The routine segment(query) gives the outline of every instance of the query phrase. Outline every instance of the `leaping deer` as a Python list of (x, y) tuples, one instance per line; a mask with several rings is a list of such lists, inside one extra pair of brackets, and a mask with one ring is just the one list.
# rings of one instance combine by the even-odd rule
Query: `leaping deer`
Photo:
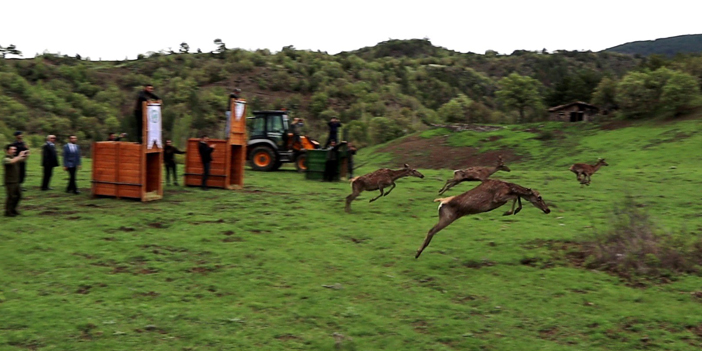
[[(399, 170), (392, 170), (387, 168), (383, 168), (362, 176), (356, 177), (350, 180), (352, 189), (352, 193), (346, 197), (346, 202), (345, 211), (349, 213), (351, 209), (350, 206), (351, 202), (364, 191), (379, 190), (380, 194), (376, 197), (369, 200), (369, 202), (373, 202), (383, 196), (387, 196), (396, 186), (395, 181), (400, 178), (408, 176), (412, 176), (420, 178), (424, 178), (425, 176), (405, 163), (403, 168)], [(386, 193), (384, 189), (391, 186)]]
[(590, 186), (591, 175), (598, 171), (601, 166), (608, 166), (608, 165), (603, 158), (599, 158), (597, 163), (594, 165), (590, 165), (582, 163), (577, 163), (572, 165), (569, 169), (572, 172), (576, 174), (577, 179), (581, 184), (581, 188), (583, 184), (584, 185)]
[[(522, 208), (521, 197), (530, 202), (536, 207), (542, 210), (546, 214), (551, 212), (539, 193), (535, 190), (523, 187), (516, 184), (494, 179), (486, 179), (478, 186), (460, 195), (444, 198), (435, 199), (434, 202), (440, 202), (439, 208), (439, 222), (429, 230), (423, 243), (416, 252), (415, 258), (419, 257), (424, 249), (428, 246), (435, 234), (463, 216), (487, 212), (491, 211), (502, 206), (513, 199), (512, 209), (504, 213), (504, 215), (516, 215)], [(517, 203), (520, 205), (515, 209)]]
[(504, 162), (502, 156), (498, 156), (498, 161), (496, 167), (471, 167), (464, 169), (454, 171), (453, 179), (447, 180), (445, 184), (439, 192), (440, 195), (456, 185), (464, 181), (483, 181), (489, 178), (493, 174), (499, 171), (511, 172), (510, 168), (504, 165)]

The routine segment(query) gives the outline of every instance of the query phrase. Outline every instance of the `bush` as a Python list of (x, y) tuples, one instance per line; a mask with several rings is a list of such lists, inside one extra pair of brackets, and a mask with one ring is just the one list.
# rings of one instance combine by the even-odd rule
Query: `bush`
[(663, 232), (658, 228), (645, 211), (641, 209), (642, 205), (637, 203), (629, 196), (622, 205), (614, 208), (613, 228), (606, 232), (596, 232), (583, 242), (586, 267), (592, 269), (606, 270), (617, 274), (628, 279), (634, 279), (638, 277), (649, 278), (656, 278), (669, 277), (674, 273), (695, 273), (702, 262), (702, 242), (699, 236), (693, 236)]

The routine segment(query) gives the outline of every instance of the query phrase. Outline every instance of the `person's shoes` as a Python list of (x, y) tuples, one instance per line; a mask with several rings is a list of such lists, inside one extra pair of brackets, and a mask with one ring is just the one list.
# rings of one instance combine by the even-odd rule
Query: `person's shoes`
[(11, 213), (5, 212), (4, 216), (7, 217), (15, 217), (18, 215)]
[(22, 214), (17, 211), (14, 211), (12, 214), (16, 216), (18, 216)]
[(78, 194), (82, 193), (78, 190), (76, 190), (72, 192), (74, 193), (72, 194)]

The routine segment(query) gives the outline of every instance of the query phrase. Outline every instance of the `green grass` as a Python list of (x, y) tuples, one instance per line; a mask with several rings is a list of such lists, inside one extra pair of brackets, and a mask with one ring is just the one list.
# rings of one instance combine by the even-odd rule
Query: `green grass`
[[(528, 204), (517, 216), (501, 217), (502, 210), (462, 218), (437, 235), (418, 261), (412, 256), (437, 218), (435, 196), (451, 171), (423, 171), (425, 179), (401, 179), (392, 194), (369, 205), (370, 193), (364, 193), (353, 205), (353, 214), (343, 213), (343, 198), (351, 191), (348, 183), (315, 183), (292, 171), (269, 173), (247, 172), (244, 192), (167, 187), (164, 200), (148, 203), (110, 199), (91, 199), (88, 195), (89, 171), (80, 172), (79, 184), (85, 192), (75, 197), (60, 191), (66, 182), (63, 172), (56, 172), (53, 192), (39, 192), (38, 156), (30, 160), (29, 189), (21, 205), (22, 217), (0, 220), (0, 350), (565, 350), (695, 350), (702, 346), (702, 302), (689, 293), (702, 290), (701, 276), (677, 276), (671, 283), (635, 288), (609, 274), (577, 268), (560, 254), (537, 244), (544, 240), (572, 240), (609, 225), (611, 209), (628, 195), (634, 196), (663, 228), (674, 232), (702, 233), (702, 201), (699, 191), (702, 177), (700, 121), (690, 121), (660, 126), (643, 125), (612, 131), (585, 130), (582, 135), (566, 137), (577, 142), (573, 147), (555, 143), (548, 149), (522, 127), (506, 131), (498, 142), (514, 146), (526, 159), (498, 177), (539, 190), (553, 211), (547, 216)], [(565, 165), (575, 160), (591, 161), (605, 156), (610, 164), (592, 177), (592, 185), (582, 189)], [(360, 175), (389, 160), (389, 155), (361, 151), (357, 163), (370, 162), (360, 170)], [(523, 258), (538, 258), (552, 264), (537, 268), (519, 263)], [(665, 141), (674, 129), (691, 135), (679, 141)], [(446, 194), (455, 195), (475, 185), (464, 182)], [(468, 136), (452, 135), (450, 140), (473, 140)], [(334, 333), (344, 334), (337, 348)]]

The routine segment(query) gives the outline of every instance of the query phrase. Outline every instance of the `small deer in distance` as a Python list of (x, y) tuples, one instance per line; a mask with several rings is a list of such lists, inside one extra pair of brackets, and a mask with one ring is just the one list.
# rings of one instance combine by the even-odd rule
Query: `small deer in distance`
[(499, 171), (511, 172), (510, 168), (504, 165), (504, 162), (501, 154), (498, 158), (497, 165), (494, 167), (471, 167), (464, 169), (454, 171), (453, 179), (447, 180), (445, 184), (439, 192), (440, 195), (456, 185), (464, 181), (484, 181), (490, 177), (493, 174)]
[[(440, 202), (439, 209), (439, 221), (435, 226), (430, 229), (425, 238), (423, 243), (416, 252), (415, 258), (419, 257), (424, 249), (428, 246), (435, 234), (463, 216), (487, 212), (491, 211), (502, 206), (512, 199), (513, 201), (511, 210), (504, 213), (504, 215), (516, 215), (522, 208), (521, 199), (522, 197), (547, 214), (551, 212), (539, 193), (535, 190), (523, 187), (516, 184), (494, 179), (488, 179), (483, 181), (480, 185), (460, 195), (444, 198), (435, 199), (434, 202)], [(515, 209), (517, 203), (520, 205)]]
[(569, 170), (577, 175), (577, 180), (581, 183), (581, 187), (585, 185), (589, 186), (591, 181), (591, 175), (598, 171), (601, 166), (608, 166), (608, 165), (603, 158), (599, 158), (597, 163), (594, 165), (590, 165), (582, 163), (577, 163), (572, 165)]
[[(345, 211), (349, 213), (351, 209), (350, 205), (353, 200), (359, 196), (361, 192), (366, 191), (379, 190), (380, 194), (376, 197), (369, 200), (369, 202), (373, 202), (383, 196), (387, 196), (396, 186), (395, 181), (400, 178), (410, 176), (421, 178), (425, 176), (405, 163), (403, 168), (399, 170), (393, 170), (386, 168), (379, 169), (371, 173), (359, 177), (355, 177), (350, 180), (352, 189), (352, 193), (346, 197)], [(384, 188), (391, 187), (386, 192)]]

